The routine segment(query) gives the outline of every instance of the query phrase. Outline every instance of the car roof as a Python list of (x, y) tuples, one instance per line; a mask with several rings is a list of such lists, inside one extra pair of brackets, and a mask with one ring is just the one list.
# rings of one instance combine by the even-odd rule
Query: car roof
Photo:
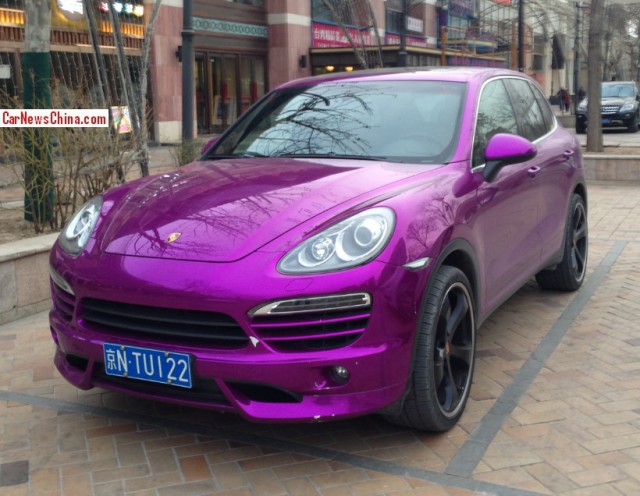
[(327, 74), (302, 78), (290, 81), (279, 86), (278, 89), (332, 82), (364, 82), (387, 81), (434, 81), (467, 82), (473, 81), (480, 82), (498, 76), (508, 76), (527, 77), (522, 73), (505, 69), (473, 67), (411, 67), (407, 68), (395, 68), (364, 70), (360, 71)]

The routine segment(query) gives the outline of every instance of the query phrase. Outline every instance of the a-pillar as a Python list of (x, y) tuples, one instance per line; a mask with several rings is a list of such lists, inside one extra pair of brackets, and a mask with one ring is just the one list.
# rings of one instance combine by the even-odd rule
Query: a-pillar
[(311, 74), (309, 51), (311, 35), (311, 1), (289, 0), (266, 0), (266, 4), (269, 29), (269, 84), (271, 88), (290, 80), (306, 76)]

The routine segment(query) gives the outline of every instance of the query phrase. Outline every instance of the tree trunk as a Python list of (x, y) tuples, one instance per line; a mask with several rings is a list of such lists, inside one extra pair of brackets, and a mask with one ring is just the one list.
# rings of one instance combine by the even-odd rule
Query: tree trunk
[[(24, 51), (22, 55), (22, 76), (24, 88), (24, 109), (45, 109), (51, 107), (50, 76), (51, 61), (50, 50), (51, 16), (51, 0), (31, 0), (25, 3), (25, 30)], [(25, 189), (24, 216), (25, 220), (33, 222), (38, 233), (44, 224), (52, 221), (54, 196), (53, 181), (53, 171), (48, 129), (43, 128), (25, 128), (23, 135), (25, 150)]]
[(151, 37), (159, 11), (161, 6), (162, 0), (156, 0), (150, 17), (145, 30), (145, 35), (143, 44), (143, 48), (140, 89), (141, 112), (140, 116), (141, 120), (139, 133), (137, 134), (139, 141), (138, 151), (139, 155), (138, 159), (141, 175), (144, 176), (149, 176), (149, 155), (147, 135), (147, 116), (146, 107), (149, 61), (151, 42)]
[(602, 67), (602, 38), (604, 15), (604, 0), (592, 0), (591, 5), (590, 28), (589, 26), (588, 88), (587, 92), (589, 100), (588, 114), (587, 119), (588, 124), (587, 129), (587, 151), (592, 152), (601, 152), (603, 148), (601, 117), (601, 99)]

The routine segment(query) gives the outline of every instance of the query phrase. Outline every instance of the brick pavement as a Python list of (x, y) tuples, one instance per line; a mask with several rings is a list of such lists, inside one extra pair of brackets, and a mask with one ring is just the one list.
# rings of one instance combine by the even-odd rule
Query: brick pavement
[(640, 495), (640, 287), (640, 184), (599, 183), (590, 185), (590, 261), (586, 283), (577, 294), (542, 292), (532, 281), (507, 302), (479, 330), (477, 367), (470, 401), (459, 425), (448, 433), (436, 435), (395, 427), (374, 416), (333, 423), (306, 425), (255, 425), (235, 416), (188, 409), (128, 397), (103, 390), (78, 391), (61, 380), (51, 362), (53, 351), (45, 313), (0, 326), (0, 495), (205, 495), (416, 495), (445, 496), (494, 495), (517, 496), (542, 495)]

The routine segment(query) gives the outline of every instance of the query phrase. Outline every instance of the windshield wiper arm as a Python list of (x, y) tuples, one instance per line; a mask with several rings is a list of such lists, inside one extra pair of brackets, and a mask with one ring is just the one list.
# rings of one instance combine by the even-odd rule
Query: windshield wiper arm
[(235, 154), (214, 154), (206, 157), (207, 160), (213, 160), (235, 158), (262, 158), (268, 157), (270, 156), (254, 152), (246, 151), (246, 152)]
[(382, 161), (387, 161), (389, 157), (379, 156), (364, 155), (348, 154), (339, 154), (332, 152), (328, 153), (324, 153), (293, 154), (283, 154), (277, 155), (277, 157), (286, 158), (329, 158), (342, 159), (359, 160)]

